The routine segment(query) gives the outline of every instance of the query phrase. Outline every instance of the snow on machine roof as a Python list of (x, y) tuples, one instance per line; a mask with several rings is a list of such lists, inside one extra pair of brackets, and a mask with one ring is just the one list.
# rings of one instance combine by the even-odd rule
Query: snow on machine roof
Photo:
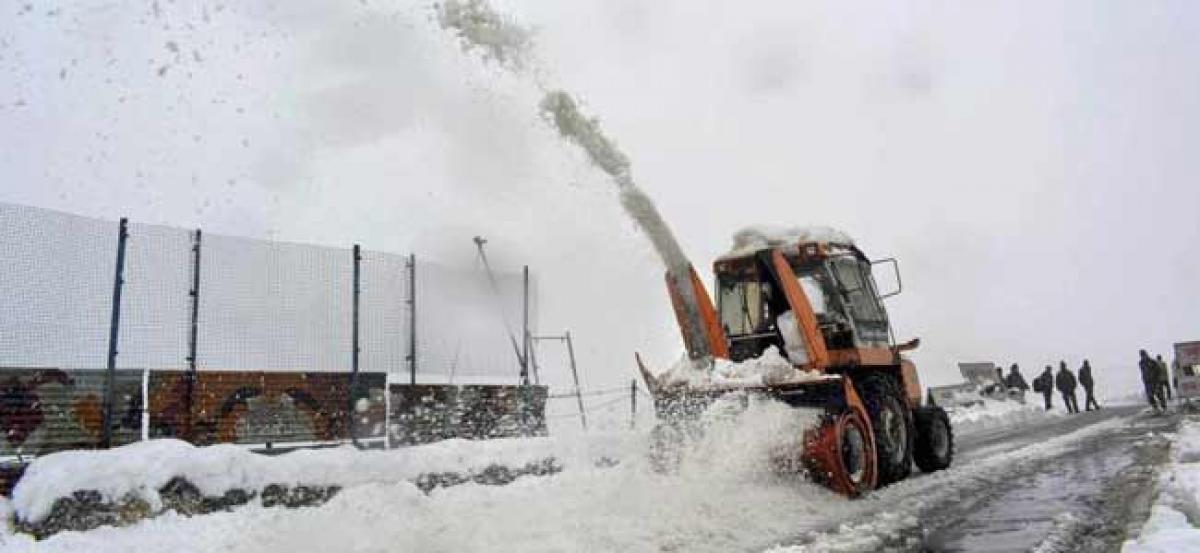
[(854, 241), (847, 233), (827, 226), (787, 227), (766, 225), (744, 227), (733, 235), (733, 248), (720, 258), (725, 259), (743, 257), (761, 250), (778, 247), (793, 246), (810, 243), (822, 243), (841, 246), (848, 248), (854, 248)]

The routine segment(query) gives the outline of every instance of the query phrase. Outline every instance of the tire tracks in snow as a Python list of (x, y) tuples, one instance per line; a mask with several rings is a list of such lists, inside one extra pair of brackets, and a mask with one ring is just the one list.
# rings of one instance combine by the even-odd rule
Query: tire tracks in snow
[[(1137, 409), (1126, 409), (1118, 414), (1056, 436), (1019, 445), (1005, 451), (1003, 440), (988, 440), (983, 446), (987, 450), (983, 456), (967, 451), (964, 456), (969, 462), (938, 473), (924, 475), (889, 486), (853, 503), (859, 510), (852, 518), (857, 522), (831, 523), (827, 531), (807, 533), (791, 543), (768, 550), (772, 553), (887, 551), (939, 551), (938, 544), (928, 542), (929, 537), (938, 531), (952, 526), (967, 514), (978, 511), (1005, 492), (1013, 478), (1041, 473), (1057, 458), (1078, 449), (1084, 444), (1097, 438), (1126, 428), (1135, 422)], [(1081, 526), (1064, 518), (1054, 529), (1065, 539), (1076, 540), (1075, 535), (1084, 532)]]

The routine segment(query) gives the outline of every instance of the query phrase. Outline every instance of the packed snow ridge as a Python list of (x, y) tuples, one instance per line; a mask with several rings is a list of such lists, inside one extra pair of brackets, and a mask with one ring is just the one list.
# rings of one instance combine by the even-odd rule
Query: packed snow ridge
[(63, 451), (37, 458), (28, 468), (14, 490), (12, 500), (16, 513), (23, 521), (38, 522), (50, 513), (55, 501), (82, 490), (95, 490), (109, 503), (130, 496), (144, 500), (155, 512), (163, 507), (158, 491), (174, 478), (184, 478), (206, 496), (220, 496), (230, 490), (260, 490), (270, 485), (348, 486), (409, 481), (433, 473), (475, 473), (493, 465), (519, 467), (553, 458), (569, 464), (587, 458), (589, 453), (579, 448), (590, 444), (561, 442), (548, 438), (524, 438), (481, 441), (451, 440), (394, 450), (362, 451), (352, 447), (324, 449), (304, 449), (273, 456), (256, 454), (242, 447), (230, 444), (199, 447), (174, 439), (147, 440), (108, 450)]
[(1200, 421), (1184, 420), (1181, 424), (1172, 446), (1171, 460), (1163, 469), (1158, 483), (1159, 493), (1151, 512), (1138, 537), (1127, 541), (1122, 548), (1122, 553), (1162, 553), (1200, 550)]
[(796, 226), (792, 227), (767, 225), (757, 225), (744, 228), (736, 232), (733, 237), (733, 248), (726, 256), (738, 256), (769, 248), (781, 247), (813, 242), (835, 244), (847, 246), (854, 245), (854, 240), (846, 233), (840, 230), (825, 226)]

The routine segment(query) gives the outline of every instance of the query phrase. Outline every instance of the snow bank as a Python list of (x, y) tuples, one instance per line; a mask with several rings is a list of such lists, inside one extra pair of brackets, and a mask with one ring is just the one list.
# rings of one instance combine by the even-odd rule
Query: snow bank
[[(555, 476), (519, 480), (507, 486), (460, 485), (423, 494), (408, 482), (380, 483), (346, 488), (321, 507), (291, 510), (248, 505), (234, 511), (189, 518), (168, 514), (127, 527), (60, 533), (36, 544), (37, 551), (141, 552), (238, 551), (266, 553), (301, 551), (664, 551), (713, 552), (765, 548), (838, 514), (850, 503), (822, 488), (772, 470), (776, 455), (794, 445), (806, 420), (778, 402), (751, 401), (745, 409), (733, 409), (740, 401), (719, 402), (705, 415), (706, 433), (685, 445), (678, 469), (665, 474), (654, 471), (646, 459), (649, 433), (612, 437), (623, 450), (620, 464), (569, 463)], [(19, 534), (0, 546), (0, 551), (27, 551), (34, 544)], [(592, 441), (582, 445), (556, 444), (550, 449), (597, 448)]]
[(826, 226), (788, 227), (765, 225), (745, 227), (733, 235), (733, 249), (725, 256), (738, 256), (771, 247), (777, 247), (809, 242), (819, 242), (843, 245), (854, 245), (854, 240), (845, 232)]
[(1126, 553), (1147, 553), (1189, 551), (1200, 550), (1200, 420), (1183, 420), (1172, 445), (1172, 458), (1161, 474), (1159, 483), (1160, 491), (1149, 517), (1137, 538), (1129, 540), (1123, 545), (1122, 551)]
[(50, 513), (55, 501), (80, 490), (96, 490), (109, 502), (131, 495), (147, 502), (156, 512), (163, 505), (158, 491), (175, 477), (183, 477), (207, 496), (220, 496), (230, 490), (261, 490), (270, 484), (346, 487), (370, 483), (395, 483), (434, 473), (468, 473), (492, 466), (519, 467), (553, 458), (563, 462), (577, 462), (595, 455), (605, 455), (606, 435), (587, 442), (560, 443), (548, 438), (501, 439), (486, 441), (449, 440), (432, 444), (393, 450), (361, 451), (352, 447), (300, 450), (274, 456), (256, 454), (238, 446), (227, 444), (199, 447), (175, 439), (150, 440), (108, 450), (60, 452), (35, 459), (13, 491), (13, 506), (20, 519), (35, 523)]
[(969, 406), (948, 407), (947, 411), (956, 435), (965, 435), (992, 429), (1031, 424), (1053, 417), (1065, 416), (1066, 412), (1058, 409), (1046, 411), (1043, 406), (1030, 401), (1024, 403), (1014, 400), (1001, 401), (979, 397), (980, 403)]

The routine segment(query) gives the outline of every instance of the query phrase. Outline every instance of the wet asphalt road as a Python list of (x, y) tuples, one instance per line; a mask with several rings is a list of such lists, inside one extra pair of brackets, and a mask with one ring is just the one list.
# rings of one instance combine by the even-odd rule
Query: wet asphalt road
[(1098, 551), (1118, 551), (1129, 532), (1135, 532), (1148, 513), (1157, 466), (1165, 460), (1169, 447), (1166, 439), (1155, 435), (1173, 430), (1177, 418), (1142, 415), (1143, 406), (1112, 408), (1070, 416), (1045, 425), (983, 433), (962, 439), (955, 464), (968, 464), (978, 459), (1023, 448), (1118, 416), (1126, 421), (1119, 428), (1084, 439), (1056, 455), (1047, 458), (1001, 482), (974, 491), (966, 501), (934, 506), (921, 515), (921, 539), (917, 551), (974, 552), (1045, 551), (1049, 552)]

